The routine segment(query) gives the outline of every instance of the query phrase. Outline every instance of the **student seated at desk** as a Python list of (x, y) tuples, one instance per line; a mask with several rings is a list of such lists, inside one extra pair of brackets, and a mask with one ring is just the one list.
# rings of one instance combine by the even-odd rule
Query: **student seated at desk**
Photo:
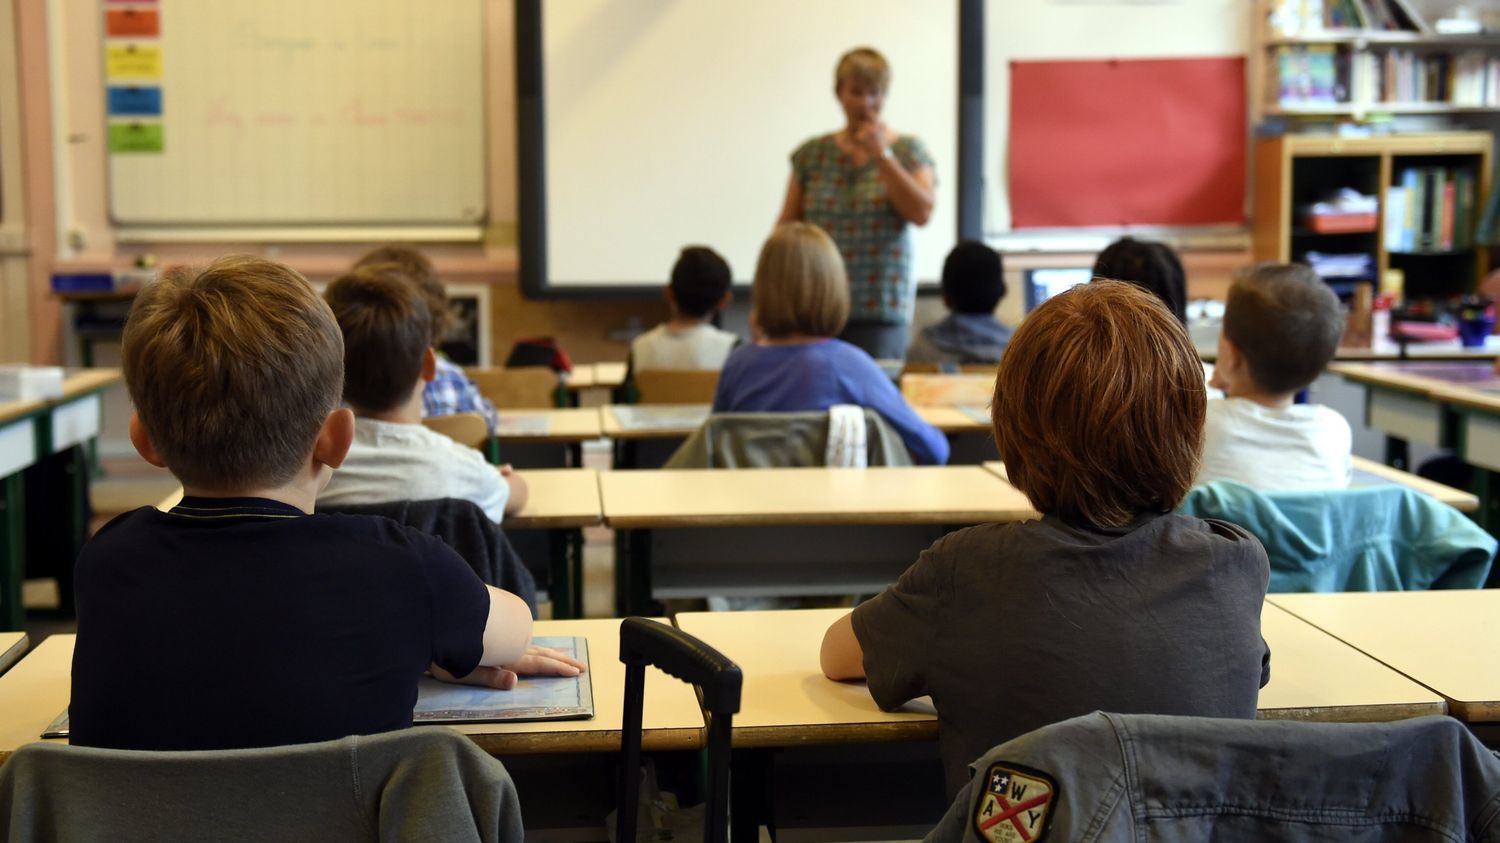
[(1295, 491), (1346, 488), (1352, 476), (1352, 431), (1345, 417), (1324, 405), (1294, 403), (1296, 395), (1318, 378), (1336, 352), (1345, 321), (1334, 292), (1304, 264), (1266, 264), (1254, 265), (1237, 276), (1228, 294), (1211, 386), (1222, 389), (1226, 397), (1208, 402), (1203, 465), (1197, 481), (1235, 480), (1262, 491)]
[(85, 546), (77, 565), (78, 634), (72, 672), (71, 741), (82, 746), (151, 750), (229, 749), (313, 742), (410, 727), (418, 680), (429, 668), (440, 677), (503, 688), (515, 684), (515, 671), (577, 674), (578, 664), (548, 651), (528, 648), (532, 617), (522, 599), (483, 584), (463, 560), (439, 540), (382, 518), (312, 514), (317, 492), (343, 460), (354, 434), (354, 419), (339, 403), (344, 363), (338, 324), (302, 276), (276, 263), (232, 255), (200, 271), (170, 274), (138, 294), (123, 335), (123, 369), (132, 400), (131, 439), (146, 461), (168, 468), (182, 482), (186, 496), (170, 513), (146, 507), (113, 519)]
[(462, 499), (474, 502), (496, 523), (525, 506), (526, 486), (522, 477), (507, 466), (491, 466), (480, 452), (425, 427), (421, 422), (423, 388), (436, 374), (436, 354), (430, 343), (430, 317), (421, 292), (401, 275), (378, 265), (352, 271), (330, 283), (325, 295), (343, 333), (345, 361), (344, 401), (355, 413), (354, 440), (341, 470), (334, 475), (317, 499), (327, 505), (374, 504), (403, 500)]
[(941, 280), (943, 302), (950, 312), (946, 318), (919, 331), (906, 356), (907, 363), (950, 364), (997, 364), (1013, 331), (995, 318), (994, 311), (1006, 293), (1001, 255), (983, 243), (965, 240), (954, 247), (945, 260)]
[(1268, 679), (1269, 653), (1260, 634), (1260, 613), (1270, 575), (1266, 553), (1254, 537), (1236, 525), (1173, 513), (1189, 489), (1200, 457), (1205, 388), (1197, 355), (1184, 329), (1155, 297), (1126, 283), (1102, 282), (1078, 286), (1043, 303), (1018, 328), (999, 366), (993, 408), (994, 433), (1012, 482), (1043, 515), (1038, 521), (978, 526), (949, 534), (923, 553), (895, 585), (833, 624), (822, 641), (821, 666), (830, 679), (866, 678), (874, 700), (886, 710), (930, 694), (940, 719), (940, 746), (950, 796), (968, 780), (965, 766), (993, 746), (1039, 727), (1095, 710), (1255, 718), (1258, 692)]
[(825, 231), (809, 223), (794, 222), (780, 225), (761, 249), (753, 282), (751, 319), (755, 342), (738, 348), (727, 361), (718, 382), (713, 408), (714, 413), (821, 411), (842, 403), (874, 409), (898, 432), (915, 462), (922, 464), (946, 464), (950, 446), (941, 432), (920, 418), (873, 359), (861, 349), (837, 338), (849, 314), (849, 287), (840, 253)]
[(732, 302), (732, 273), (726, 261), (712, 249), (702, 246), (691, 246), (683, 249), (672, 269), (670, 281), (664, 292), (670, 311), (669, 320), (633, 339), (630, 346), (629, 370), (719, 370), (740, 340), (740, 336), (716, 327), (711, 320)]
[(1187, 325), (1186, 306), (1187, 297), (1185, 272), (1179, 258), (1171, 248), (1160, 242), (1124, 237), (1107, 246), (1097, 257), (1092, 271), (1096, 279), (1111, 279), (1131, 283), (1156, 295), (1182, 324)]
[(459, 413), (476, 412), (483, 416), (490, 433), (494, 433), (497, 423), (497, 410), (462, 369), (437, 350), (453, 326), (454, 316), (444, 286), (437, 278), (430, 260), (416, 248), (404, 245), (387, 245), (371, 251), (357, 261), (354, 268), (377, 266), (402, 276), (415, 285), (425, 298), (431, 320), (431, 344), (436, 356), (434, 377), (424, 385), (422, 397), (422, 415), (426, 417), (451, 415)]

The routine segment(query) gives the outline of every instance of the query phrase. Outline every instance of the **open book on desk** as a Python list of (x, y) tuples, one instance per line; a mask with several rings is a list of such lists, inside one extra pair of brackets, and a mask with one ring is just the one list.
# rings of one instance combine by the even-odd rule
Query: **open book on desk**
[[(419, 680), (417, 703), (414, 710), (414, 724), (434, 724), (480, 722), (517, 722), (593, 718), (594, 710), (590, 671), (586, 671), (575, 677), (545, 676), (521, 678), (513, 689), (502, 690), (446, 683), (425, 676)], [(588, 664), (587, 640), (582, 637), (534, 637), (533, 644), (563, 652)], [(41, 738), (68, 738), (70, 733), (69, 715), (65, 709), (41, 734)]]

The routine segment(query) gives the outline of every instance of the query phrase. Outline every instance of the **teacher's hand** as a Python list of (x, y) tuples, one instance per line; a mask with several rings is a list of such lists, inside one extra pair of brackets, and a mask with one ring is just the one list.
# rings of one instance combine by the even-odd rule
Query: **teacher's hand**
[(853, 139), (856, 146), (872, 158), (879, 158), (883, 157), (890, 142), (890, 132), (887, 126), (882, 122), (871, 122), (863, 125), (857, 130)]

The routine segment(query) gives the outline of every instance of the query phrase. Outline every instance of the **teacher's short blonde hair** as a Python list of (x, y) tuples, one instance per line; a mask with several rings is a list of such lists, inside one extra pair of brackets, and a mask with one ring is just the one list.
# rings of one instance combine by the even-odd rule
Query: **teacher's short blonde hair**
[(846, 83), (853, 82), (873, 88), (883, 93), (888, 90), (891, 76), (889, 64), (881, 53), (870, 47), (860, 47), (849, 51), (841, 57), (836, 67), (835, 82), (835, 93)]
[(761, 332), (772, 339), (796, 335), (827, 337), (836, 336), (844, 327), (850, 310), (849, 285), (842, 258), (833, 240), (819, 226), (804, 222), (791, 222), (778, 227), (764, 245), (759, 256), (753, 282), (752, 311)]

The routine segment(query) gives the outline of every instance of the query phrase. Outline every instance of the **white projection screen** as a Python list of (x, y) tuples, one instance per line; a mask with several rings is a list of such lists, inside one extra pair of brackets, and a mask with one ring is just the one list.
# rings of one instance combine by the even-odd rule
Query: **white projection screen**
[(522, 272), (527, 288), (560, 293), (660, 286), (682, 245), (707, 244), (727, 257), (738, 283), (749, 283), (758, 249), (776, 221), (790, 172), (789, 155), (802, 140), (840, 128), (844, 119), (832, 92), (837, 57), (854, 46), (873, 46), (889, 58), (894, 73), (883, 116), (895, 131), (918, 135), (937, 159), (938, 203), (931, 221), (915, 233), (917, 279), (933, 282), (958, 233), (959, 3), (886, 0), (552, 0), (532, 3), (518, 0), (518, 121), (521, 137)]

